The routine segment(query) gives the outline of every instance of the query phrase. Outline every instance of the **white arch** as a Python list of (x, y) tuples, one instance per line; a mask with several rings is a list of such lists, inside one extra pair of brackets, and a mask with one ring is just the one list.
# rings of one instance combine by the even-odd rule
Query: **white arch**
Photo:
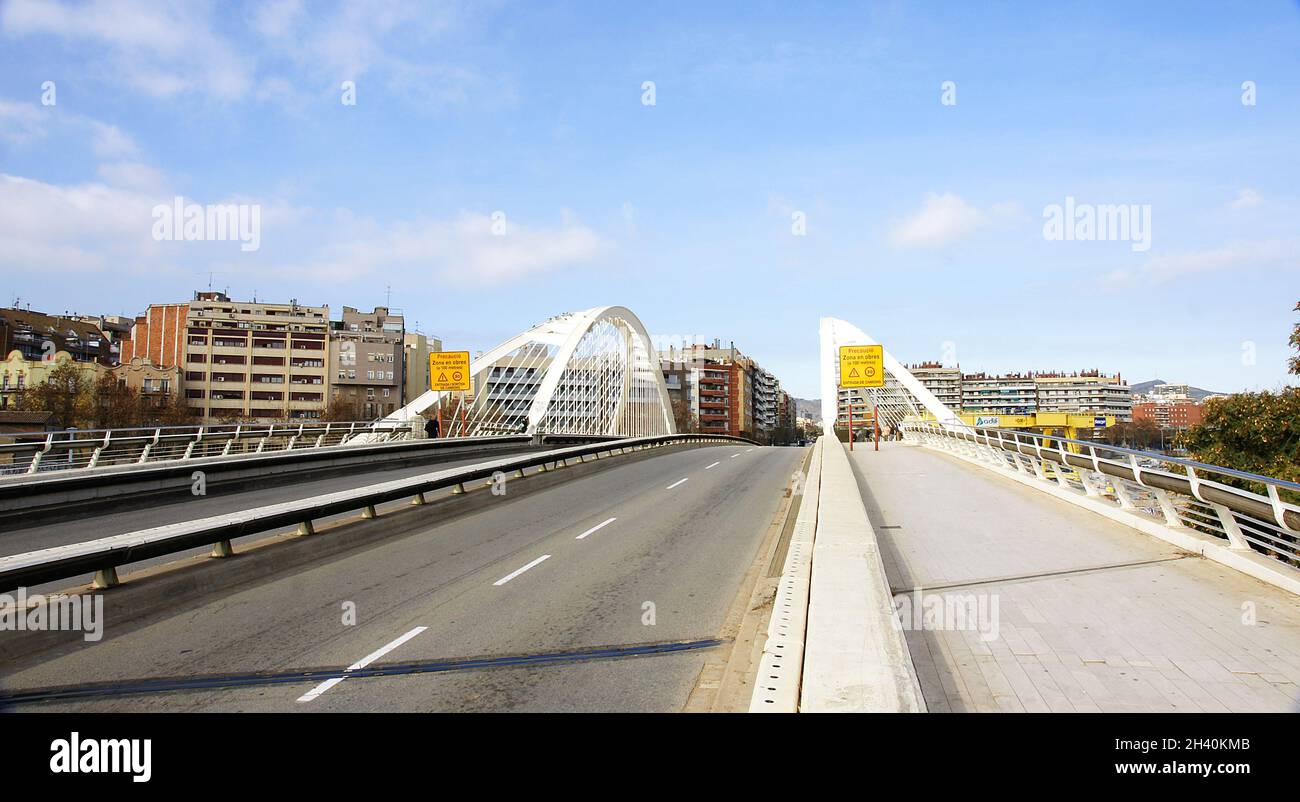
[[(621, 306), (607, 306), (558, 315), (498, 345), (471, 362), (472, 391), (463, 407), (447, 421), (447, 434), (478, 435), (513, 432), (637, 436), (675, 433), (675, 424), (658, 357), (645, 327), (631, 311)], [(446, 402), (457, 403), (460, 393), (429, 391), (385, 418), (385, 422), (412, 422), (428, 410)]]
[[(917, 402), (939, 422), (961, 425), (960, 417), (945, 405), (886, 350), (882, 349), (886, 376), (886, 387), (863, 390), (864, 394), (880, 405), (881, 420), (896, 425), (907, 415), (918, 415)], [(878, 344), (875, 340), (849, 322), (837, 318), (823, 317), (820, 326), (822, 407), (823, 433), (832, 437), (839, 410), (838, 351), (840, 345), (855, 345)]]

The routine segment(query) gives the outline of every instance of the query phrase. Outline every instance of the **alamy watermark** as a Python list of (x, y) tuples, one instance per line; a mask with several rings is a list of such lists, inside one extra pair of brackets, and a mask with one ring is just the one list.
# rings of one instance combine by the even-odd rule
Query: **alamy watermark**
[(103, 638), (103, 595), (28, 594), (26, 588), (19, 587), (16, 595), (0, 594), (0, 631), (34, 631), (81, 631), (86, 642), (97, 642)]
[(115, 773), (132, 775), (132, 782), (148, 782), (151, 778), (151, 739), (112, 739), (84, 738), (74, 730), (67, 739), (54, 739), (49, 746), (52, 754), (49, 764), (51, 773)]
[(1098, 204), (1076, 203), (1072, 196), (1068, 196), (1063, 204), (1050, 204), (1044, 207), (1043, 238), (1050, 241), (1129, 241), (1134, 252), (1145, 252), (1151, 247), (1151, 204)]
[(248, 253), (260, 249), (260, 231), (261, 209), (259, 204), (211, 204), (204, 206), (192, 203), (186, 204), (181, 196), (176, 196), (171, 204), (159, 204), (154, 206), (152, 212), (153, 222), (152, 233), (154, 241), (239, 241), (241, 250)]

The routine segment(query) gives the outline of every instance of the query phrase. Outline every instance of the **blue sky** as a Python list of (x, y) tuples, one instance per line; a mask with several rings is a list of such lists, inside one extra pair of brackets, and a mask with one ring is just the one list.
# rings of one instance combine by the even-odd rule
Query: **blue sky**
[[(631, 307), (657, 336), (729, 339), (776, 373), (792, 394), (815, 398), (818, 317), (829, 314), (853, 321), (905, 361), (954, 356), (966, 370), (1104, 368), (1136, 381), (1157, 377), (1222, 390), (1280, 386), (1300, 285), (1300, 9), (1295, 2), (1219, 3), (361, 3), (47, 2), (0, 0), (0, 291), (47, 312), (138, 314), (150, 302), (182, 301), (211, 281), (236, 297), (370, 308), (386, 299), (450, 348), (482, 349), (559, 311), (613, 303)], [(155, 241), (152, 209), (180, 195), (193, 204), (256, 203), (261, 213), (260, 248), (244, 252), (236, 242)], [(1128, 241), (1047, 241), (1043, 210), (1070, 197), (1080, 204), (1150, 206), (1149, 250)], [(355, 82), (356, 105), (341, 103), (343, 81)], [(1255, 82), (1255, 104), (1242, 104), (1244, 81)], [(942, 103), (945, 80), (954, 83), (956, 104)], [(44, 82), (54, 82), (55, 104), (43, 104)], [(504, 236), (493, 235), (493, 214), (504, 214)], [(644, 104), (644, 82), (654, 82), (654, 105)]]

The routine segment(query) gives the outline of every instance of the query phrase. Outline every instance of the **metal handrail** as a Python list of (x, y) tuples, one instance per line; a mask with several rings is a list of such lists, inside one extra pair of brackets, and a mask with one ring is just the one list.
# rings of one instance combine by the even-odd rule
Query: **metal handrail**
[(551, 464), (567, 466), (568, 461), (606, 452), (611, 454), (677, 443), (699, 442), (704, 443), (733, 442), (756, 445), (752, 440), (739, 437), (681, 434), (615, 440), (493, 460), (354, 489), (123, 534), (91, 541), (4, 557), (0, 557), (0, 592), (96, 572), (95, 587), (108, 587), (118, 583), (117, 567), (212, 544), (214, 557), (226, 557), (234, 554), (230, 540), (298, 525), (300, 534), (315, 534), (313, 521), (363, 509), (369, 518), (377, 515), (376, 505), (409, 497), (413, 504), (423, 505), (425, 493), (454, 486), (463, 492), (464, 483), (531, 468)]
[[(113, 465), (181, 460), (210, 455), (215, 446), (228, 455), (235, 444), (256, 448), (258, 452), (298, 448), (308, 448), (345, 443), (361, 434), (379, 435), (401, 440), (411, 435), (410, 425), (379, 421), (251, 424), (227, 424), (211, 426), (137, 427), (131, 428), (8, 433), (0, 438), (12, 441), (0, 443), (0, 475), (97, 468)], [(195, 455), (197, 449), (208, 453)]]

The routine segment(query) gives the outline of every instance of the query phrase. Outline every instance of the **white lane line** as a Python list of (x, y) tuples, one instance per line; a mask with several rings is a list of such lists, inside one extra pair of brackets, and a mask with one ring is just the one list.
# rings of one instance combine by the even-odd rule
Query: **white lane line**
[(687, 477), (679, 480), (668, 486), (666, 489), (670, 490), (688, 481), (689, 477)]
[(716, 466), (721, 463), (719, 462), (715, 462), (711, 464), (707, 466), (706, 466), (705, 470), (711, 469), (711, 468)]
[[(423, 626), (418, 626), (386, 645), (375, 651), (348, 667), (346, 671), (354, 671), (364, 668), (374, 661), (387, 654), (427, 629)], [(343, 681), (344, 677), (337, 677), (325, 681), (297, 699), (299, 703), (310, 702)]]
[(731, 455), (731, 458), (735, 458), (739, 456), (740, 456), (741, 452), (734, 453), (736, 454)]
[(616, 517), (612, 517), (578, 535), (575, 539), (581, 540), (618, 519)]
[(546, 554), (532, 561), (504, 577), (495, 582), (493, 586), (501, 586), (534, 567), (547, 559), (552, 555)]
[(746, 452), (749, 452), (753, 450), (752, 448), (748, 448), (747, 450), (746, 448)]

